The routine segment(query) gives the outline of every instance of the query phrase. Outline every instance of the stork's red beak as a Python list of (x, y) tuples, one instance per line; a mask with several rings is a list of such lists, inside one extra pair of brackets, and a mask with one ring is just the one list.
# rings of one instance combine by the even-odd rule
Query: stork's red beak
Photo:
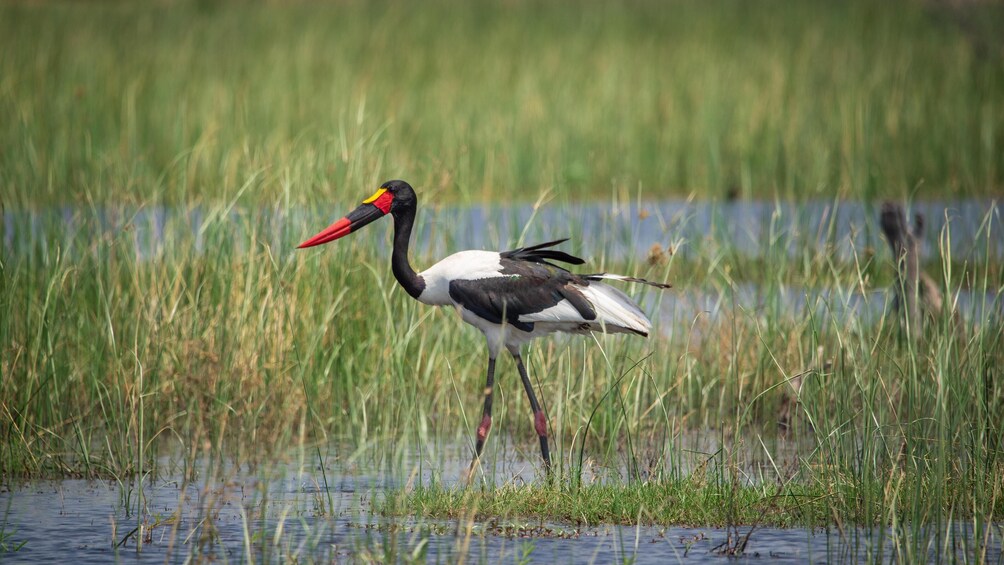
[(384, 188), (380, 188), (374, 195), (364, 201), (361, 205), (344, 217), (338, 220), (317, 234), (300, 244), (297, 248), (306, 248), (330, 242), (349, 234), (378, 219), (389, 212), (394, 196)]

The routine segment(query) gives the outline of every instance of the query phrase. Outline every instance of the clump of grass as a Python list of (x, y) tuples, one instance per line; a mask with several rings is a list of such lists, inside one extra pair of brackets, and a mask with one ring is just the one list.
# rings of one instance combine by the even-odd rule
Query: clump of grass
[[(840, 526), (857, 527), (910, 521), (913, 507), (928, 504), (928, 497), (937, 494), (938, 486), (930, 482), (917, 482), (900, 474), (885, 481), (851, 485), (817, 481), (807, 484), (732, 484), (707, 479), (702, 476), (654, 481), (598, 483), (577, 487), (558, 483), (506, 484), (486, 489), (444, 486), (436, 483), (390, 493), (376, 508), (378, 512), (390, 516), (420, 516), (488, 522), (523, 520), (593, 526), (601, 524), (642, 525), (693, 525), (720, 527), (741, 525), (759, 527), (817, 527), (833, 525), (835, 516)], [(988, 520), (997, 520), (1004, 516), (1004, 503), (998, 500), (989, 509)], [(868, 503), (886, 504), (887, 511), (877, 515)], [(998, 477), (992, 481), (998, 489), (1004, 486)], [(974, 501), (970, 499), (960, 503), (964, 507)]]
[(595, 484), (574, 488), (545, 483), (520, 485), (508, 484), (489, 489), (450, 488), (435, 484), (422, 486), (412, 491), (391, 493), (377, 509), (384, 514), (395, 516), (414, 515), (455, 519), (472, 518), (479, 522), (526, 520), (588, 526), (603, 524), (642, 525), (665, 524), (687, 524), (717, 527), (739, 524), (766, 525), (786, 527), (828, 523), (831, 517), (825, 503), (826, 493), (803, 487), (786, 488), (769, 485), (736, 488), (684, 479), (667, 481), (611, 484)]

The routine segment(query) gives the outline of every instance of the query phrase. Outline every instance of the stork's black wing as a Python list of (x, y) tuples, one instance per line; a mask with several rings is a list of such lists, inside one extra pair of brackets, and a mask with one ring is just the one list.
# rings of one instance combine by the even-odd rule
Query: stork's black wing
[[(539, 248), (557, 243), (553, 242), (549, 244), (502, 253), (500, 276), (467, 280), (459, 279), (450, 282), (449, 290), (451, 298), (466, 309), (491, 323), (507, 323), (518, 329), (529, 332), (533, 330), (533, 323), (520, 321), (519, 316), (540, 312), (566, 299), (585, 320), (594, 320), (596, 316), (593, 307), (575, 286), (587, 286), (589, 282), (565, 270), (545, 262)], [(549, 254), (557, 254), (577, 261), (581, 260), (556, 251), (545, 251), (547, 259), (566, 260)]]

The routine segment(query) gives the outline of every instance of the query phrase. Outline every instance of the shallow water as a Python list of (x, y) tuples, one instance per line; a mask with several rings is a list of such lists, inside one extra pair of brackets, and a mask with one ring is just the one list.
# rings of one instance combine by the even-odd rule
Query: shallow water
[[(664, 331), (686, 329), (700, 335), (702, 320), (713, 322), (736, 317), (754, 317), (762, 320), (811, 319), (818, 327), (832, 323), (842, 327), (852, 324), (866, 327), (890, 313), (893, 307), (894, 294), (892, 289), (886, 288), (862, 292), (843, 289), (822, 289), (793, 286), (769, 287), (753, 284), (740, 284), (731, 289), (677, 289), (672, 292), (646, 294), (641, 303), (646, 312), (657, 312)], [(964, 320), (977, 324), (1004, 319), (1004, 301), (999, 293), (993, 291), (981, 292), (969, 290), (960, 290), (945, 299)]]
[[(413, 243), (416, 254), (438, 257), (460, 249), (510, 249), (520, 242), (531, 243), (569, 237), (568, 248), (591, 259), (601, 256), (645, 258), (655, 243), (683, 256), (699, 252), (710, 241), (741, 257), (754, 257), (781, 252), (794, 253), (800, 248), (824, 247), (839, 258), (850, 259), (868, 249), (885, 254), (887, 245), (878, 226), (879, 206), (860, 202), (818, 201), (798, 204), (765, 201), (709, 202), (704, 201), (664, 200), (629, 204), (526, 205), (506, 205), (421, 208)], [(66, 248), (112, 234), (130, 233), (139, 258), (156, 256), (167, 244), (189, 238), (197, 251), (205, 250), (207, 233), (216, 229), (228, 234), (236, 244), (246, 244), (252, 231), (256, 242), (268, 242), (275, 257), (296, 251), (294, 246), (349, 211), (352, 205), (332, 206), (331, 211), (275, 208), (214, 210), (157, 206), (85, 208), (64, 207), (39, 210), (3, 210), (3, 247), (18, 253), (41, 249)], [(921, 253), (927, 259), (949, 252), (956, 261), (983, 257), (1004, 258), (1004, 231), (1000, 226), (1000, 205), (996, 200), (974, 199), (945, 202), (916, 202), (908, 213), (925, 217)], [(384, 241), (387, 226), (352, 236)]]
[[(860, 258), (869, 250), (887, 258), (889, 251), (878, 227), (878, 208), (858, 202), (811, 202), (799, 205), (759, 201), (722, 203), (671, 200), (627, 205), (544, 206), (537, 210), (528, 205), (422, 209), (414, 243), (416, 257), (438, 258), (456, 250), (512, 248), (519, 241), (533, 242), (572, 236), (565, 248), (594, 260), (605, 257), (645, 259), (654, 244), (683, 256), (726, 251), (729, 256), (759, 257), (767, 253), (795, 253), (800, 249), (823, 249), (843, 259)], [(278, 258), (295, 251), (295, 245), (330, 222), (334, 215), (303, 209), (237, 209), (209, 212), (200, 208), (184, 209), (161, 207), (107, 207), (93, 210), (67, 207), (40, 211), (3, 211), (3, 247), (14, 256), (57, 252), (70, 255), (93, 252), (93, 240), (124, 237), (131, 242), (139, 261), (155, 259), (166, 251), (202, 253), (223, 241), (233, 249), (242, 250), (252, 241), (270, 246), (270, 254)], [(733, 289), (677, 289), (669, 293), (648, 293), (642, 304), (647, 311), (658, 311), (664, 328), (687, 326), (702, 318), (717, 319), (722, 312), (752, 316), (770, 309), (798, 319), (810, 314), (819, 323), (871, 323), (887, 313), (893, 296), (890, 288), (866, 291), (740, 284)], [(990, 200), (965, 200), (951, 203), (917, 202), (911, 211), (926, 217), (921, 255), (929, 259), (948, 252), (955, 261), (982, 264), (989, 257), (1004, 260), (1004, 238), (998, 202)], [(977, 324), (994, 317), (1004, 317), (1004, 302), (996, 291), (980, 292), (964, 289), (947, 298), (963, 318)], [(374, 227), (353, 235), (353, 241), (384, 250), (389, 224), (381, 229)]]
[[(9, 563), (50, 562), (105, 563), (112, 561), (154, 563), (180, 563), (194, 557), (244, 562), (250, 554), (256, 561), (344, 561), (368, 556), (392, 562), (423, 553), (427, 562), (455, 562), (462, 556), (474, 563), (550, 562), (555, 563), (606, 563), (629, 560), (636, 563), (721, 562), (729, 558), (728, 548), (749, 535), (740, 561), (801, 562), (904, 560), (890, 540), (891, 529), (839, 531), (835, 529), (720, 528), (601, 526), (595, 527), (507, 520), (467, 525), (456, 521), (384, 518), (374, 513), (373, 504), (387, 488), (404, 486), (388, 476), (347, 470), (336, 461), (326, 459), (324, 476), (316, 465), (287, 465), (253, 473), (233, 467), (217, 472), (207, 468), (202, 473), (213, 477), (184, 482), (178, 478), (163, 477), (147, 481), (143, 488), (145, 533), (142, 547), (138, 544), (136, 512), (138, 496), (132, 485), (84, 480), (36, 481), (4, 487), (0, 494), (0, 506), (5, 512), (2, 540), (21, 549), (0, 554), (0, 559)], [(953, 557), (973, 560), (979, 551), (987, 562), (1001, 561), (1001, 525), (992, 526), (978, 546), (972, 526), (960, 523), (946, 530), (957, 536), (948, 546)], [(944, 540), (932, 536), (930, 544), (919, 543), (919, 555), (937, 556)], [(447, 483), (454, 481), (465, 465), (452, 461), (439, 470)], [(411, 480), (428, 480), (426, 472)], [(533, 469), (516, 461), (515, 468)]]

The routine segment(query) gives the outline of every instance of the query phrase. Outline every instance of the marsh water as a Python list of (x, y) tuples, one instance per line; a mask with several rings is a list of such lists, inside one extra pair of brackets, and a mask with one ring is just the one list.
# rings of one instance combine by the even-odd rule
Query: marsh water
[[(507, 204), (459, 207), (431, 206), (420, 209), (413, 247), (418, 255), (438, 257), (460, 249), (508, 249), (521, 242), (532, 243), (568, 237), (572, 251), (591, 258), (644, 258), (654, 245), (683, 256), (708, 252), (708, 243), (725, 248), (731, 256), (757, 257), (767, 253), (796, 253), (799, 248), (822, 248), (839, 257), (852, 258), (874, 250), (883, 251), (886, 245), (878, 225), (879, 208), (876, 204), (856, 202), (812, 201), (798, 204), (766, 201), (702, 202), (663, 200), (633, 203), (554, 205)], [(233, 206), (216, 209), (151, 206), (57, 207), (39, 210), (3, 210), (3, 240), (6, 248), (15, 252), (41, 248), (49, 250), (128, 230), (139, 257), (155, 257), (169, 245), (191, 239), (195, 250), (204, 251), (209, 231), (221, 230), (239, 246), (252, 241), (268, 243), (277, 257), (294, 251), (295, 245), (350, 210), (352, 202), (328, 210), (277, 207), (250, 209)], [(907, 211), (909, 218), (923, 218), (921, 255), (926, 259), (943, 254), (958, 260), (982, 257), (1004, 258), (1004, 233), (1000, 228), (1000, 203), (995, 200), (972, 199), (947, 202), (917, 201)], [(352, 237), (357, 240), (386, 240), (383, 230), (370, 228)]]
[[(800, 254), (819, 253), (860, 264), (875, 260), (888, 261), (890, 254), (878, 224), (879, 207), (867, 203), (820, 201), (795, 204), (768, 201), (704, 202), (669, 200), (651, 202), (554, 206), (514, 205), (422, 208), (412, 246), (419, 267), (460, 249), (502, 249), (565, 237), (572, 238), (563, 248), (587, 258), (587, 265), (643, 261), (654, 256), (684, 258), (718, 256), (724, 261), (786, 254), (798, 263)], [(326, 212), (301, 208), (219, 209), (121, 206), (85, 209), (68, 207), (31, 211), (3, 211), (3, 248), (15, 257), (38, 253), (71, 255), (90, 252), (95, 241), (119, 237), (131, 244), (138, 260), (156, 260), (168, 252), (207, 253), (222, 245), (238, 253), (252, 245), (265, 246), (276, 260), (295, 251), (295, 245), (348, 210)], [(866, 322), (886, 312), (892, 295), (889, 288), (840, 290), (772, 284), (769, 280), (735, 284), (728, 293), (703, 289), (676, 288), (673, 292), (644, 298), (647, 311), (657, 309), (666, 329), (727, 308), (753, 312), (768, 306), (796, 315), (854, 317)], [(979, 265), (1004, 258), (1004, 230), (1000, 226), (1000, 204), (994, 200), (963, 200), (948, 202), (916, 202), (908, 211), (909, 217), (923, 217), (920, 252), (922, 259)], [(977, 321), (1004, 314), (1004, 304), (994, 290), (976, 292), (964, 288), (949, 297), (962, 317)], [(363, 245), (389, 256), (388, 224), (353, 234), (350, 245)]]
[[(299, 461), (252, 470), (247, 466), (204, 466), (186, 480), (181, 475), (164, 474), (145, 480), (142, 485), (80, 480), (36, 481), (3, 487), (0, 498), (4, 514), (2, 539), (9, 549), (0, 553), (0, 560), (13, 563), (67, 562), (88, 563), (128, 562), (179, 563), (194, 558), (237, 562), (332, 561), (372, 560), (399, 561), (414, 558), (427, 562), (512, 563), (530, 562), (575, 563), (640, 563), (748, 561), (767, 562), (829, 562), (906, 560), (944, 554), (943, 542), (958, 560), (1001, 561), (1001, 524), (979, 532), (969, 523), (955, 523), (912, 556), (904, 555), (889, 542), (893, 528), (859, 529), (782, 529), (744, 525), (727, 528), (672, 526), (597, 526), (513, 520), (474, 521), (385, 518), (375, 510), (388, 489), (401, 489), (436, 474), (445, 485), (455, 485), (466, 465), (457, 459), (398, 479), (386, 473), (366, 473), (334, 457), (324, 458), (324, 468), (307, 454)], [(507, 482), (533, 480), (534, 466), (524, 461), (510, 461), (496, 474)], [(741, 555), (733, 551), (743, 543)], [(165, 459), (164, 470), (173, 467)]]

